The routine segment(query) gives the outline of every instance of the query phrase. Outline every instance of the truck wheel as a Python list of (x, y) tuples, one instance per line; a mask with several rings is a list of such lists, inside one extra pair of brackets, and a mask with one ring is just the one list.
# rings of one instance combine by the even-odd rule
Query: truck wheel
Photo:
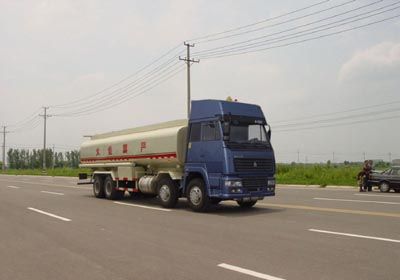
[(103, 198), (105, 197), (104, 184), (103, 180), (101, 176), (94, 176), (93, 189), (94, 196), (97, 198)]
[(189, 182), (187, 194), (187, 199), (190, 207), (193, 211), (198, 212), (203, 212), (207, 211), (210, 205), (210, 200), (207, 195), (204, 182), (202, 179), (196, 178)]
[(388, 183), (387, 182), (383, 182), (379, 185), (381, 186), (379, 187), (381, 192), (388, 192), (390, 191), (390, 187)]
[(166, 208), (173, 208), (176, 206), (178, 199), (178, 189), (176, 185), (171, 179), (167, 178), (162, 178), (158, 183), (158, 197), (162, 206)]
[(257, 202), (258, 201), (237, 201), (238, 205), (242, 208), (250, 208), (254, 206)]
[(119, 200), (123, 198), (124, 192), (116, 190), (114, 181), (112, 179), (109, 175), (105, 180), (104, 184), (105, 196), (107, 199), (114, 200)]

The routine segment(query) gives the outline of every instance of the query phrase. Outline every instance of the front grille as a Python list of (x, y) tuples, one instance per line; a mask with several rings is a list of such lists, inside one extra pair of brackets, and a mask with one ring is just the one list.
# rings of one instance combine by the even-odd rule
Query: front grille
[(273, 172), (274, 170), (274, 163), (272, 159), (258, 158), (235, 158), (234, 160), (234, 164), (236, 172), (256, 171)]
[(263, 189), (263, 188), (267, 187), (268, 182), (268, 178), (242, 178), (242, 183), (244, 188), (248, 190), (250, 192), (258, 191), (262, 191)]

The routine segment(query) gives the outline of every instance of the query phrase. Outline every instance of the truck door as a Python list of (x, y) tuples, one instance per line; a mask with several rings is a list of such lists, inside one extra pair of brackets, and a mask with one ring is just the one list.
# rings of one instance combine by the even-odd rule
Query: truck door
[(201, 134), (201, 139), (202, 145), (201, 150), (201, 154), (203, 161), (205, 164), (209, 173), (222, 173), (222, 164), (223, 154), (221, 138), (221, 131), (219, 122), (212, 121), (210, 122), (206, 122), (202, 123)]
[(219, 179), (223, 170), (223, 151), (221, 137), (221, 131), (219, 122), (215, 121), (206, 121), (208, 122), (194, 123), (191, 124), (187, 158), (187, 163), (199, 164), (206, 168), (209, 177), (210, 185), (219, 185)]

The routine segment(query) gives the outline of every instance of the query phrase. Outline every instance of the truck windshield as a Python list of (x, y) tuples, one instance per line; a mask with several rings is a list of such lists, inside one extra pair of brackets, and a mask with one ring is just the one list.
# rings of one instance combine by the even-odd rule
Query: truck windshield
[(231, 124), (229, 136), (229, 141), (233, 142), (244, 143), (268, 143), (268, 141), (264, 125), (258, 124), (245, 124), (239, 123), (241, 124)]

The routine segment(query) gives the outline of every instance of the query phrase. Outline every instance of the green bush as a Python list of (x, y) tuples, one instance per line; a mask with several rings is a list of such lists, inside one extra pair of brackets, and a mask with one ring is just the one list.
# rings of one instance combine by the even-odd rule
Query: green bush
[(277, 175), (276, 173), (277, 183), (284, 184), (294, 184), (317, 185), (323, 186), (332, 185), (339, 185), (356, 186), (357, 182), (356, 178), (359, 171), (361, 170), (362, 166), (357, 164), (347, 165), (327, 163), (329, 164), (277, 164)]

